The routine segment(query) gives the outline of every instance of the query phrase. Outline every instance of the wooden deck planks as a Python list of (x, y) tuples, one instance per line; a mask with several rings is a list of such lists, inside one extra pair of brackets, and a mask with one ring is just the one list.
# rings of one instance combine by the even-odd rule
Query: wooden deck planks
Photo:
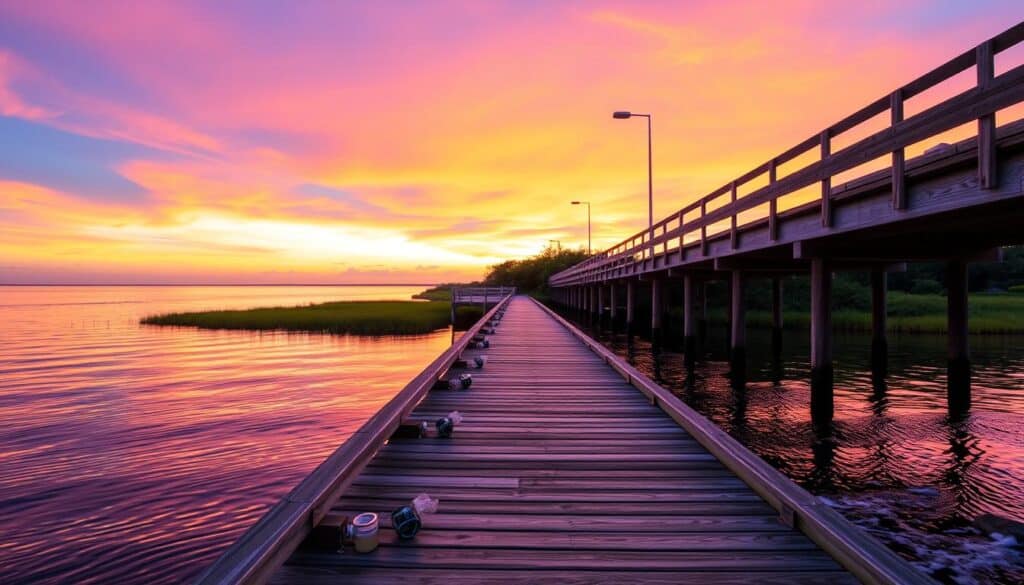
[[(466, 417), (451, 439), (392, 439), (337, 501), (324, 522), (339, 522), (342, 515), (369, 510), (381, 514), (381, 548), (369, 554), (298, 551), (272, 578), (273, 583), (328, 582), (343, 577), (346, 582), (502, 582), (556, 580), (560, 582), (728, 582), (845, 583), (853, 578), (801, 533), (782, 524), (773, 509), (689, 435), (551, 317), (527, 299), (513, 299), (488, 349), (471, 351), (489, 356), (487, 365), (471, 372), (475, 382), (467, 391), (434, 390), (414, 411), (411, 419), (431, 421), (454, 409)], [(396, 540), (390, 528), (389, 512), (424, 491), (440, 499), (439, 513), (427, 516), (423, 530), (409, 543)]]

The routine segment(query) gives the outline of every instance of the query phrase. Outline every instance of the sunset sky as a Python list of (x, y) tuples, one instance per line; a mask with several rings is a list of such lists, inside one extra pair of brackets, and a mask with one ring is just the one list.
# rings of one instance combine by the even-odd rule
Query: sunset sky
[(0, 0), (0, 283), (422, 283), (479, 278), (490, 263), (536, 253), (554, 239), (571, 248), (586, 245), (586, 209), (568, 204), (575, 198), (593, 202), (594, 248), (606, 247), (643, 228), (646, 222), (646, 128), (641, 120), (612, 120), (615, 109), (654, 113), (655, 217), (669, 213), (1024, 17), (1021, 1), (556, 2), (552, 1), (234, 2), (66, 2)]

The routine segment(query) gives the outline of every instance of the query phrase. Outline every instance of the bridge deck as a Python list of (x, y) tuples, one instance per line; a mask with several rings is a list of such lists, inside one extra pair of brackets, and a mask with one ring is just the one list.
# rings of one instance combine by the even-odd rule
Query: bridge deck
[[(486, 368), (473, 371), (474, 383), (469, 391), (434, 391), (415, 409), (412, 419), (432, 420), (455, 409), (466, 416), (452, 438), (395, 439), (386, 444), (332, 508), (336, 515), (373, 511), (381, 517), (381, 546), (370, 554), (298, 551), (271, 577), (273, 583), (362, 582), (457, 582), (557, 580), (561, 582), (678, 582), (690, 577), (705, 582), (855, 582), (854, 578), (802, 533), (781, 523), (775, 510), (669, 417), (532, 300), (513, 298), (489, 350)], [(399, 542), (390, 528), (389, 512), (424, 491), (441, 500), (438, 513), (426, 517), (422, 531), (410, 542)]]

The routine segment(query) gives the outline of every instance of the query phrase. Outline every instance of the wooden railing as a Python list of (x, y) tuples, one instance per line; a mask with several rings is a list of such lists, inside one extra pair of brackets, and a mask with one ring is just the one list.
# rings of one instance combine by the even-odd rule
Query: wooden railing
[(452, 304), (465, 303), (477, 303), (482, 302), (489, 304), (510, 295), (514, 295), (516, 291), (516, 287), (494, 286), (470, 286), (466, 287), (452, 287)]
[(479, 331), (512, 297), (507, 293), (492, 309), (447, 350), (430, 364), (286, 496), (239, 538), (195, 581), (200, 584), (218, 585), (262, 583), (279, 567), (329, 511), (333, 504), (440, 378), (445, 374)]
[[(886, 155), (891, 157), (893, 209), (905, 209), (906, 203), (904, 148), (975, 120), (978, 125), (978, 164), (979, 182), (982, 188), (994, 187), (997, 176), (995, 164), (995, 112), (1024, 101), (1024, 64), (995, 76), (994, 56), (1024, 41), (1024, 22), (1014, 26), (872, 103), (654, 224), (650, 230), (646, 229), (572, 267), (552, 276), (549, 281), (553, 287), (602, 280), (610, 271), (623, 265), (647, 262), (675, 251), (697, 242), (706, 256), (709, 237), (728, 231), (735, 248), (741, 213), (766, 204), (770, 239), (778, 238), (778, 202), (780, 198), (815, 184), (821, 184), (821, 194), (819, 199), (822, 227), (831, 227), (833, 219), (832, 177)], [(903, 118), (904, 102), (948, 80), (972, 67), (977, 68), (977, 82), (975, 86), (911, 117)], [(831, 148), (834, 139), (887, 111), (891, 113), (888, 127), (835, 152)], [(820, 152), (820, 159), (781, 178), (777, 177), (778, 167), (816, 149)], [(740, 197), (738, 191), (740, 187), (766, 177), (768, 184)], [(728, 223), (728, 227), (708, 234), (718, 222)], [(719, 197), (728, 197), (728, 202), (715, 209)]]

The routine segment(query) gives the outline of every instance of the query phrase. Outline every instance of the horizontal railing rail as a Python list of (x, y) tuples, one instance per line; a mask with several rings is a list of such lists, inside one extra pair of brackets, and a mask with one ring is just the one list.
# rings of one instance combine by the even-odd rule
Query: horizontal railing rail
[[(831, 179), (839, 174), (886, 155), (890, 155), (893, 189), (893, 208), (902, 209), (907, 205), (904, 178), (905, 148), (974, 120), (978, 121), (979, 178), (983, 187), (990, 187), (995, 179), (995, 112), (1024, 101), (1024, 64), (995, 76), (994, 56), (1024, 41), (1024, 26), (1022, 22), (952, 59), (810, 137), (632, 236), (574, 266), (553, 275), (548, 282), (554, 286), (592, 281), (611, 268), (650, 260), (698, 241), (705, 252), (708, 238), (728, 232), (735, 243), (737, 229), (742, 226), (739, 215), (766, 204), (770, 238), (777, 239), (778, 202), (780, 198), (817, 183), (821, 185), (819, 201), (823, 227), (831, 227), (833, 217)], [(976, 85), (910, 117), (903, 118), (904, 104), (907, 100), (939, 85), (972, 67), (977, 69)], [(886, 112), (890, 111), (890, 124), (886, 127), (834, 153), (831, 148), (834, 138)], [(815, 150), (820, 152), (820, 159), (780, 178), (777, 171), (781, 166)], [(738, 188), (765, 176), (768, 184), (740, 197)], [(727, 196), (729, 201), (709, 211), (718, 199)], [(720, 223), (728, 223), (709, 234), (709, 229)], [(764, 215), (748, 221), (764, 221)], [(687, 221), (690, 214), (699, 215)]]
[(207, 569), (201, 574), (196, 583), (204, 585), (225, 585), (262, 583), (284, 562), (327, 513), (333, 504), (440, 378), (454, 363), (481, 329), (513, 296), (508, 293), (457, 341), (429, 365), (350, 437), (295, 488), (251, 527)]
[(464, 287), (452, 287), (452, 303), (467, 302), (480, 302), (480, 299), (490, 299), (496, 301), (508, 295), (513, 295), (517, 292), (515, 287), (497, 286), (468, 286)]

